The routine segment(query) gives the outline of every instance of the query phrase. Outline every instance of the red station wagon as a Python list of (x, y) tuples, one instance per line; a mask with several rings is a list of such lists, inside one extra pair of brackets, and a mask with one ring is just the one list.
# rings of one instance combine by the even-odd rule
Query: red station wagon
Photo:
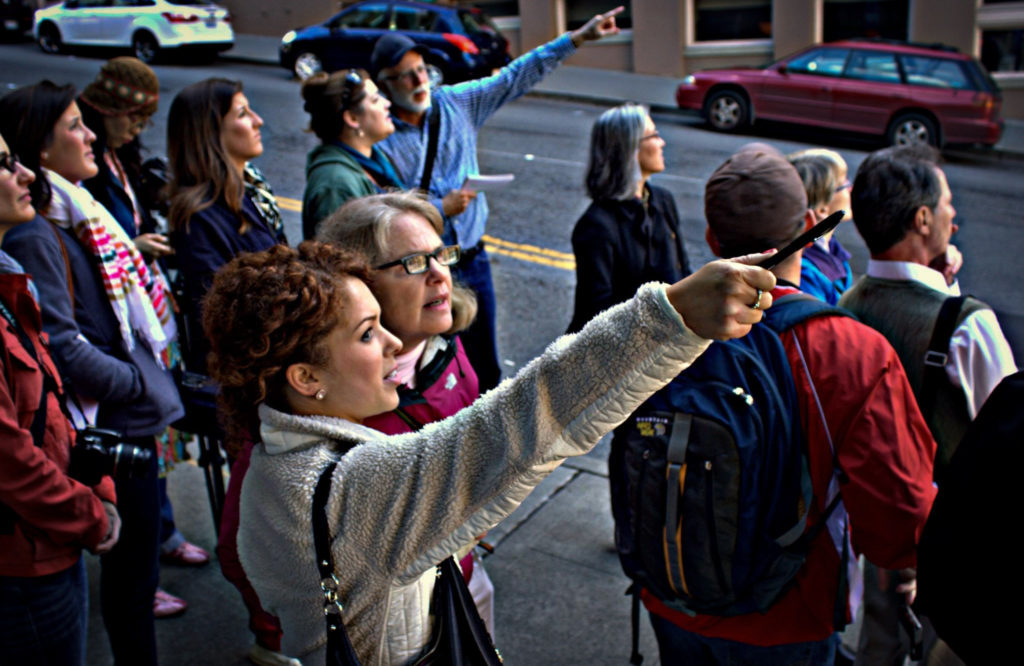
[(677, 90), (676, 99), (679, 108), (701, 111), (714, 129), (727, 132), (741, 129), (758, 118), (882, 135), (892, 144), (927, 143), (936, 146), (955, 143), (996, 144), (1002, 133), (1000, 89), (975, 59), (948, 48), (869, 40), (848, 40), (811, 47), (762, 69), (710, 70), (687, 76)]

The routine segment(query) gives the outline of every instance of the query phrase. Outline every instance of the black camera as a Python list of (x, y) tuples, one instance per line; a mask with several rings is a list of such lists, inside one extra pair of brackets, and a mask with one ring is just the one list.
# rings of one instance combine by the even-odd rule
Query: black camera
[(115, 479), (126, 479), (144, 477), (148, 472), (153, 453), (149, 450), (122, 443), (120, 433), (98, 428), (88, 427), (78, 432), (76, 444), (71, 453), (69, 475), (84, 484), (92, 486), (98, 484), (103, 476), (109, 475)]

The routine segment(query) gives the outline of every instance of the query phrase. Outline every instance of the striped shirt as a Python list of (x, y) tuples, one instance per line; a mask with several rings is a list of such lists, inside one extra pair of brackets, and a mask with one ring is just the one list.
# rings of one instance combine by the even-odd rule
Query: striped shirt
[[(431, 94), (432, 106), (440, 109), (441, 119), (437, 154), (429, 188), (431, 201), (441, 211), (441, 199), (450, 191), (461, 188), (468, 176), (479, 174), (477, 155), (477, 132), (487, 119), (505, 103), (522, 96), (576, 50), (567, 32), (553, 41), (536, 48), (514, 60), (496, 74), (480, 79), (442, 87)], [(424, 168), (428, 133), (425, 118), (420, 128), (393, 117), (396, 132), (379, 144), (395, 166), (404, 182), (418, 187)], [(474, 247), (484, 234), (488, 211), (485, 194), (481, 192), (469, 204), (466, 210), (453, 218), (445, 216), (445, 243), (457, 242), (466, 248)]]

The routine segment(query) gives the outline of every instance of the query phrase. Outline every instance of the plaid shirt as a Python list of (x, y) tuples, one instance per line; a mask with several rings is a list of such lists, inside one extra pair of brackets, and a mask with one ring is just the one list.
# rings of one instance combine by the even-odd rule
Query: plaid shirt
[[(516, 99), (526, 93), (563, 60), (576, 51), (567, 33), (517, 58), (493, 76), (443, 87), (432, 93), (432, 106), (441, 110), (441, 119), (438, 149), (429, 189), (432, 203), (441, 211), (441, 200), (446, 193), (461, 188), (469, 174), (479, 174), (477, 155), (477, 132), (484, 122), (506, 102)], [(396, 132), (379, 144), (389, 157), (404, 181), (411, 186), (418, 187), (423, 174), (428, 135), (426, 119), (419, 128), (393, 116)], [(481, 191), (464, 212), (453, 218), (445, 216), (445, 243), (457, 242), (465, 248), (476, 246), (484, 233), (488, 210), (485, 194)]]

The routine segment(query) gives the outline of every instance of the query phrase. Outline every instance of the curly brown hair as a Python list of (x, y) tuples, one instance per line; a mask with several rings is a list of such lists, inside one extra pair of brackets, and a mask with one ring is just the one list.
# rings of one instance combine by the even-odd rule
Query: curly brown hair
[(240, 255), (217, 272), (202, 305), (204, 331), (210, 343), (209, 373), (220, 385), (219, 399), (229, 444), (234, 448), (247, 439), (258, 439), (257, 406), (264, 401), (279, 410), (287, 410), (284, 394), (286, 369), (297, 362), (323, 366), (329, 357), (323, 339), (342, 321), (347, 303), (345, 278), (352, 277), (366, 281), (370, 270), (362, 254), (324, 243), (307, 241), (294, 248), (279, 245), (262, 252)]

